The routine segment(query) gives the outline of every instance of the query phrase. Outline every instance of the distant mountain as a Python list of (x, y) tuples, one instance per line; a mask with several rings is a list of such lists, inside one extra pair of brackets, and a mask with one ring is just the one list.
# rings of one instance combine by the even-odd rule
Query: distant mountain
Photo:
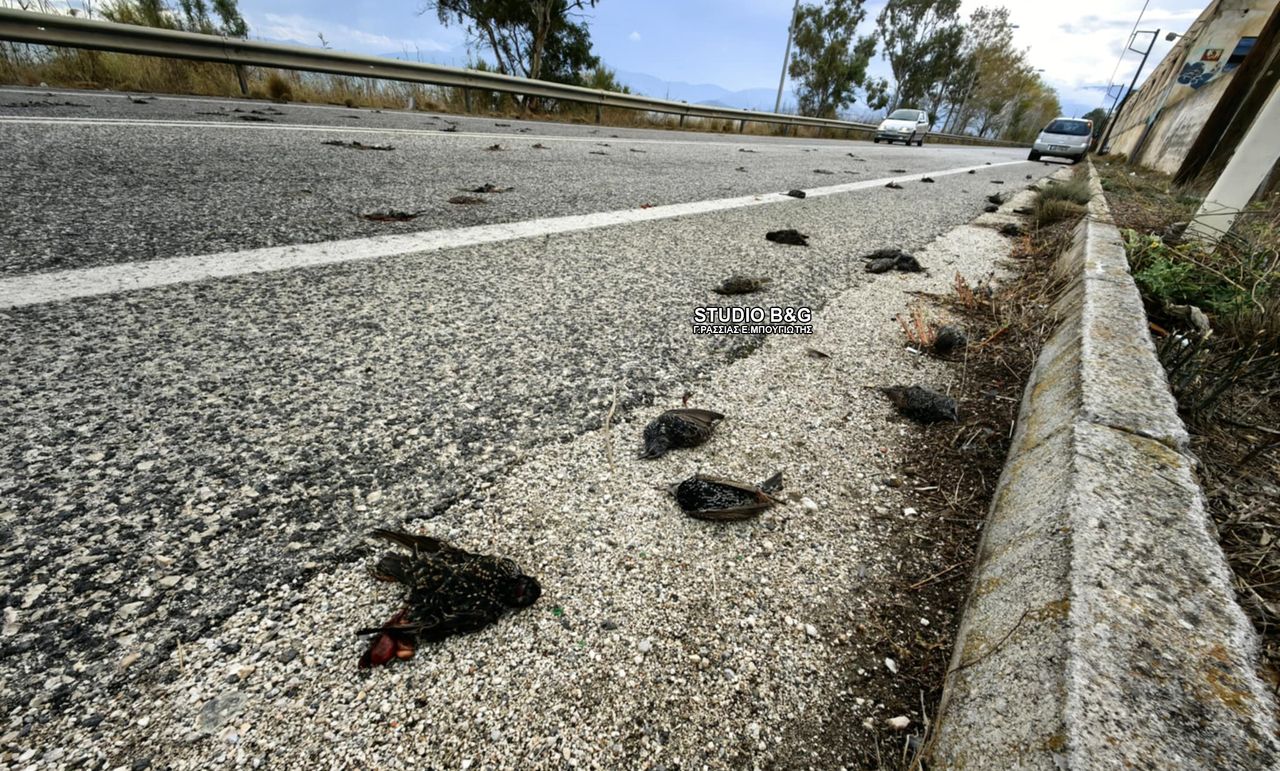
[[(647, 74), (624, 71), (616, 71), (618, 81), (630, 88), (633, 93), (652, 97), (692, 103), (772, 112), (777, 94), (776, 89), (756, 88), (734, 91), (712, 84), (693, 84), (675, 81), (666, 81)], [(788, 89), (783, 96), (783, 105), (794, 104), (794, 96)]]

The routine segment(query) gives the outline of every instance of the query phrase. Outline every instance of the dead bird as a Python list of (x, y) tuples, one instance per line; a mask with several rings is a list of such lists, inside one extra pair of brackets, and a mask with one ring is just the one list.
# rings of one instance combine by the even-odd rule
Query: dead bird
[(925, 269), (914, 256), (896, 248), (883, 248), (861, 257), (869, 261), (865, 269), (868, 273), (883, 273), (893, 269), (903, 272), (921, 272)]
[(967, 346), (967, 337), (960, 327), (953, 325), (944, 325), (937, 332), (933, 343), (931, 347), (934, 354), (940, 356), (946, 356)]
[(801, 246), (808, 246), (808, 236), (800, 233), (793, 229), (784, 229), (782, 230), (770, 231), (766, 233), (766, 239), (772, 242), (781, 244)]
[(886, 188), (898, 190), (903, 189), (901, 185), (895, 182), (891, 181), (885, 185)]
[(499, 187), (487, 182), (485, 185), (467, 191), (473, 193), (502, 193), (510, 191), (513, 188), (507, 187)]
[(1000, 227), (999, 232), (1001, 235), (1009, 237), (1017, 237), (1023, 235), (1023, 230), (1021, 226), (1015, 223), (1006, 223)]
[(681, 509), (688, 515), (695, 518), (714, 521), (741, 521), (756, 515), (773, 506), (778, 501), (772, 495), (783, 488), (782, 472), (778, 472), (757, 486), (726, 479), (697, 474), (673, 486), (671, 491)]
[(496, 152), (500, 151), (504, 151), (506, 149), (500, 144), (496, 143), (492, 145), (485, 148), (486, 151)]
[(933, 178), (926, 176), (927, 177), (923, 177), (920, 181), (923, 183), (935, 183), (935, 180)]
[(785, 193), (785, 195), (795, 198), (800, 199), (806, 198), (806, 194), (805, 191), (798, 189), (792, 189)]
[(971, 174), (976, 174), (976, 170), (972, 169), (967, 172), (967, 173), (973, 175)]
[(735, 168), (735, 171), (740, 172), (746, 172), (748, 171), (746, 167), (741, 166)]
[(384, 555), (370, 573), (378, 580), (403, 584), (410, 591), (405, 605), (382, 626), (357, 630), (357, 635), (377, 635), (359, 662), (360, 669), (381, 665), (393, 660), (412, 658), (418, 641), (438, 641), (452, 635), (478, 631), (494, 623), (508, 611), (532, 605), (542, 593), (537, 579), (523, 573), (511, 559), (471, 553), (452, 546), (436, 538), (377, 528), (370, 535), (403, 547), (410, 553), (392, 552)]
[(986, 200), (990, 203), (998, 206), (1003, 204), (1005, 202), (1005, 198), (1002, 194), (997, 193), (988, 195)]
[(530, 147), (534, 149), (545, 150), (550, 148), (540, 143), (536, 143)]
[(643, 433), (644, 450), (639, 459), (657, 459), (673, 449), (695, 448), (709, 440), (716, 426), (725, 416), (714, 411), (690, 408), (666, 410), (646, 426)]
[(413, 220), (422, 215), (423, 211), (409, 212), (397, 210), (390, 210), (386, 211), (374, 212), (360, 214), (359, 216), (366, 220), (378, 222), (405, 222)]
[[(322, 142), (322, 145), (342, 147), (351, 149), (377, 151), (391, 151), (395, 149), (391, 144), (367, 144), (357, 141), (328, 140)], [(351, 118), (356, 116), (347, 116)]]
[(908, 171), (905, 169), (892, 169), (891, 168), (890, 173), (905, 173)]
[(726, 279), (717, 287), (711, 290), (717, 294), (726, 295), (748, 294), (762, 291), (772, 279), (763, 277), (752, 277), (735, 274)]
[(833, 171), (824, 169), (814, 169), (813, 172), (814, 174), (829, 175), (833, 175), (834, 173)]
[(994, 213), (999, 211), (999, 206), (994, 204), (989, 204), (984, 207), (984, 212), (989, 213)]
[(457, 195), (448, 199), (448, 203), (458, 205), (482, 205), (488, 203), (483, 199), (475, 196), (465, 195)]
[(949, 396), (920, 386), (893, 386), (880, 388), (893, 403), (900, 414), (921, 423), (932, 423), (958, 420), (958, 409), (957, 402)]

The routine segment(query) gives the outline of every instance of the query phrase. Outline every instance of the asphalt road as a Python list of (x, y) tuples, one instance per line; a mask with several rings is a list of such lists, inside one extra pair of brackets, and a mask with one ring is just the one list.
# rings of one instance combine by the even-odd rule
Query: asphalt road
[[(928, 145), (924, 148), (614, 129), (321, 108), (282, 106), (269, 124), (226, 117), (236, 103), (166, 98), (138, 106), (118, 95), (2, 91), (0, 97), (1, 279), (61, 278), (75, 270), (288, 244), (306, 244), (756, 195), (974, 166), (977, 172), (797, 200), (299, 269), (268, 271), (0, 310), (0, 571), (4, 576), (1, 703), (11, 731), (75, 710), (101, 693), (143, 689), (154, 665), (270, 591), (358, 555), (359, 536), (372, 526), (421, 515), (439, 505), (473, 506), (472, 492), (524, 455), (595, 427), (616, 393), (621, 411), (691, 389), (760, 343), (755, 337), (692, 336), (689, 321), (697, 304), (735, 304), (707, 290), (734, 271), (774, 277), (767, 304), (817, 307), (865, 280), (858, 254), (884, 246), (915, 248), (979, 214), (991, 192), (1016, 190), (1053, 169), (1021, 161), (1023, 151)], [(448, 204), (446, 199), (485, 182), (513, 188), (476, 205)], [(809, 249), (767, 243), (764, 232), (796, 226), (813, 238)], [(391, 208), (422, 213), (409, 223), (370, 222), (361, 213)], [(390, 152), (324, 146), (329, 139), (393, 144)], [(80, 106), (11, 106), (26, 101), (70, 101)], [(124, 650), (140, 654), (120, 667)]]

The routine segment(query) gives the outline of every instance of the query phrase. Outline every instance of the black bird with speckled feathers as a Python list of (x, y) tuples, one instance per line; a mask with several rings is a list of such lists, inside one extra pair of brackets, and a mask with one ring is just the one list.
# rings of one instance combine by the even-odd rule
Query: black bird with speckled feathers
[(377, 635), (359, 662), (360, 669), (378, 666), (393, 660), (412, 658), (418, 641), (438, 641), (450, 636), (478, 631), (494, 623), (508, 611), (532, 605), (542, 593), (537, 579), (523, 573), (511, 559), (471, 553), (432, 537), (377, 528), (371, 535), (404, 547), (409, 553), (392, 552), (383, 556), (370, 573), (378, 580), (399, 583), (410, 589), (405, 606), (380, 627), (357, 630), (357, 635)]
[(706, 442), (711, 436), (717, 423), (725, 418), (723, 414), (708, 410), (688, 408), (667, 410), (648, 424), (643, 431), (644, 447), (639, 459), (653, 459), (661, 457), (671, 450), (696, 447)]

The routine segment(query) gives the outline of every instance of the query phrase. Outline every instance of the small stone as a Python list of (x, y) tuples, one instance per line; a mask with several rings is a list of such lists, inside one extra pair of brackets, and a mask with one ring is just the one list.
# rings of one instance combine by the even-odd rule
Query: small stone
[(809, 637), (815, 639), (819, 637), (819, 633), (817, 629), (814, 625), (810, 624), (805, 624), (804, 627), (805, 634)]
[(298, 657), (298, 651), (292, 648), (287, 648), (278, 655), (278, 660), (283, 664), (288, 664)]
[(251, 665), (245, 665), (238, 668), (235, 673), (241, 681), (245, 680), (255, 672), (255, 667)]
[(801, 505), (806, 511), (813, 512), (817, 512), (819, 509), (818, 503), (807, 497), (801, 499)]
[(233, 655), (240, 652), (242, 648), (241, 643), (231, 642), (221, 644), (220, 649), (225, 654)]
[(637, 647), (640, 653), (645, 654), (649, 653), (652, 649), (652, 643), (651, 639), (647, 638), (639, 643)]
[(131, 771), (144, 771), (151, 766), (151, 760), (148, 756), (135, 760), (131, 767)]
[(904, 507), (902, 511), (904, 516), (916, 516), (918, 513), (917, 509), (910, 507)]
[(91, 728), (96, 728), (103, 722), (105, 718), (102, 714), (94, 713), (81, 719), (80, 724), (82, 727)]
[(374, 490), (367, 495), (366, 498), (367, 503), (374, 504), (382, 500), (384, 494), (379, 490)]
[(158, 580), (158, 583), (164, 588), (171, 589), (177, 586), (182, 580), (182, 576), (176, 575), (169, 575), (171, 576), (166, 576)]
[(898, 731), (905, 730), (910, 724), (910, 719), (905, 716), (898, 716), (886, 719), (886, 724), (892, 729)]
[(601, 628), (608, 631), (616, 630), (619, 626), (617, 622), (613, 620), (607, 619), (601, 623)]
[(141, 657), (141, 653), (136, 651), (127, 655), (121, 659), (118, 665), (120, 669), (126, 669), (138, 661)]
[(897, 488), (901, 487), (903, 483), (902, 477), (895, 476), (891, 476), (884, 480), (886, 485), (890, 487)]
[(885, 658), (884, 663), (885, 667), (893, 674), (897, 674), (899, 670), (897, 662), (891, 658)]
[(17, 609), (10, 606), (4, 608), (3, 617), (3, 625), (0, 629), (0, 634), (7, 637), (16, 635), (20, 629), (19, 620), (19, 614)]

